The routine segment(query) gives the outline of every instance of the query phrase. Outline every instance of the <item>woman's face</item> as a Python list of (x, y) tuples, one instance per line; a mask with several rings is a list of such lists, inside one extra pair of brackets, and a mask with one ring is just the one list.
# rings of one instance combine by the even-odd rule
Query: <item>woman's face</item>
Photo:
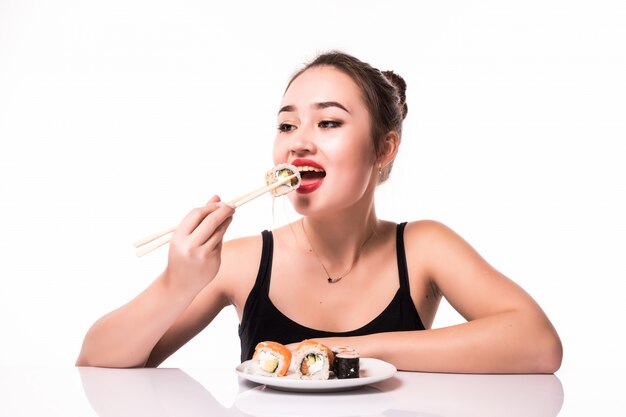
[(294, 80), (283, 97), (278, 115), (278, 132), (275, 140), (273, 156), (275, 164), (287, 162), (299, 167), (302, 174), (302, 185), (288, 196), (297, 212), (304, 215), (312, 215), (329, 210), (338, 210), (352, 206), (364, 198), (372, 198), (375, 185), (377, 171), (375, 153), (370, 134), (370, 116), (358, 87), (349, 76), (330, 66), (319, 66), (308, 69)]

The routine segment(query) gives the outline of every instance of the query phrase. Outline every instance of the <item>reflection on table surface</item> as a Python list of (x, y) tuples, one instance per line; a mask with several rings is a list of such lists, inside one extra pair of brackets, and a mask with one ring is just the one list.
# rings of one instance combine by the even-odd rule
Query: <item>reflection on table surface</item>
[[(560, 380), (554, 375), (469, 375), (399, 372), (390, 379), (350, 391), (333, 393), (296, 393), (279, 391), (240, 379), (227, 377), (209, 370), (193, 373), (198, 379), (179, 369), (141, 369), (123, 370), (92, 368), (78, 368), (84, 391), (91, 406), (100, 417), (149, 415), (154, 417), (175, 415), (194, 416), (383, 416), (391, 417), (425, 416), (510, 416), (557, 416), (563, 403), (563, 390)], [(233, 395), (225, 402), (222, 392), (225, 387), (231, 387)]]

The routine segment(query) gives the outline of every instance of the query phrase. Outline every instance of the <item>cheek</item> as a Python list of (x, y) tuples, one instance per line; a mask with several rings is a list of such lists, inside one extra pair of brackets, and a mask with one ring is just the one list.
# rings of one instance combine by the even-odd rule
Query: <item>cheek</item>
[(273, 160), (275, 165), (286, 162), (287, 158), (287, 153), (286, 155), (287, 150), (283, 144), (278, 140), (275, 140), (273, 144), (273, 151), (272, 149)]
[(370, 179), (372, 167), (375, 161), (375, 156), (373, 146), (364, 145), (366, 146), (353, 146), (347, 147), (339, 146), (335, 150), (337, 156), (342, 155), (335, 161), (339, 169), (337, 172), (340, 176), (336, 180), (339, 185), (348, 189), (365, 189)]
[(370, 138), (365, 135), (360, 135), (347, 138), (339, 138), (339, 140), (329, 142), (326, 147), (326, 151), (328, 155), (334, 155), (336, 162), (342, 166), (352, 167), (357, 170), (366, 169), (370, 169), (376, 160), (374, 148)]

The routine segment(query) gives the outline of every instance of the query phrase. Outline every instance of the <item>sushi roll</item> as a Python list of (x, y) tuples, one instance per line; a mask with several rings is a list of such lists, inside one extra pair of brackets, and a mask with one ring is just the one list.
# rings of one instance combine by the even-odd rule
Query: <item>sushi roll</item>
[(271, 341), (264, 341), (257, 344), (252, 359), (255, 373), (265, 376), (279, 377), (286, 375), (291, 362), (292, 354), (290, 350), (285, 346), (279, 343)]
[(281, 196), (299, 187), (301, 180), (301, 176), (299, 170), (293, 165), (284, 163), (277, 165), (267, 172), (265, 177), (266, 185), (270, 185), (287, 177), (294, 175), (297, 175), (291, 181), (272, 190), (272, 195), (275, 197)]
[(296, 374), (300, 379), (315, 380), (325, 380), (329, 379), (334, 357), (333, 352), (326, 346), (314, 340), (305, 340), (300, 343), (297, 348), (294, 355), (295, 361), (295, 368)]
[(332, 349), (334, 354), (333, 371), (336, 377), (340, 379), (359, 378), (360, 368), (360, 355), (354, 348), (346, 346), (334, 347)]
[(334, 355), (334, 360), (332, 366), (333, 373), (335, 371), (337, 360), (337, 355), (341, 353), (352, 352), (359, 354), (358, 353), (355, 348), (354, 348), (350, 346), (333, 346), (331, 349)]

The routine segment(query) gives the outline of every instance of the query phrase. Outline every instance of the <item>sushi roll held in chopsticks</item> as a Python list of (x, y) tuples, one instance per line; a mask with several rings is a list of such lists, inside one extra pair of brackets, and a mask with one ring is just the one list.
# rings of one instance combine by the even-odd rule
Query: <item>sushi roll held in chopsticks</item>
[(314, 340), (303, 340), (298, 346), (295, 352), (295, 362), (296, 374), (300, 379), (313, 380), (328, 380), (331, 372), (334, 358), (333, 352), (326, 346)]
[[(274, 198), (288, 193), (299, 187), (301, 183), (301, 175), (298, 169), (294, 166), (290, 164), (278, 164), (265, 174), (265, 178), (266, 182), (265, 186), (230, 201), (226, 203), (234, 209), (270, 191), (271, 191)], [(137, 256), (142, 256), (168, 243), (177, 226), (172, 226), (160, 232), (150, 235), (135, 242), (134, 245), (137, 249)]]
[(285, 178), (295, 175), (296, 176), (291, 181), (272, 190), (272, 195), (275, 197), (282, 196), (299, 187), (301, 180), (301, 176), (299, 170), (293, 165), (284, 163), (277, 165), (267, 172), (265, 177), (267, 185), (270, 185)]
[(287, 347), (279, 343), (271, 341), (265, 341), (257, 344), (253, 356), (254, 372), (260, 375), (266, 376), (279, 377), (286, 375), (291, 363), (292, 353)]

